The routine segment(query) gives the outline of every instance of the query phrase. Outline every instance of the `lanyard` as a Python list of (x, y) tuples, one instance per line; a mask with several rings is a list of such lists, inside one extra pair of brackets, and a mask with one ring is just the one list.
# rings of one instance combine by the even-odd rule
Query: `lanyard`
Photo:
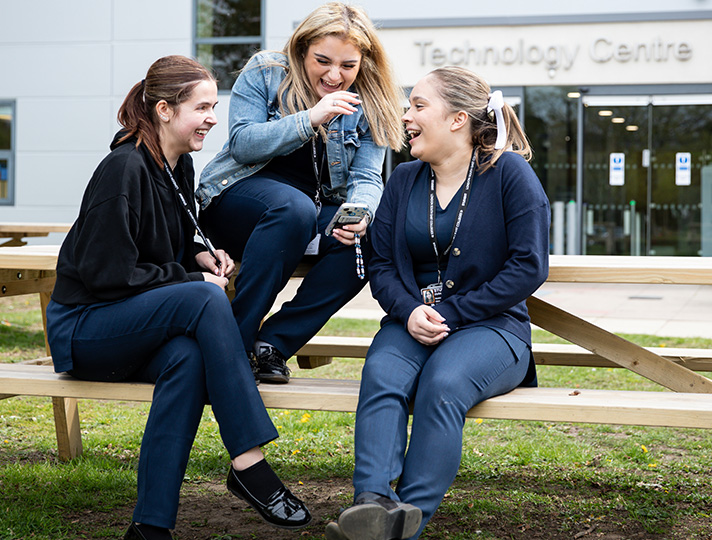
[(326, 152), (324, 147), (321, 156), (321, 167), (318, 163), (316, 138), (320, 135), (317, 135), (311, 139), (312, 153), (312, 162), (317, 185), (316, 192), (314, 198), (314, 203), (317, 209), (317, 215), (319, 214), (322, 206), (320, 198), (321, 184), (322, 174), (324, 169)]
[[(435, 175), (431, 167), (430, 176), (428, 214), (428, 229), (431, 242), (436, 258), (438, 278), (438, 283), (442, 283), (440, 266), (441, 256), (438, 246), (436, 231), (435, 232), (436, 196), (435, 186), (436, 182)], [(472, 181), (475, 165), (475, 154), (473, 152), (466, 178), (464, 188), (460, 202), (457, 216), (454, 223), (449, 244), (441, 255), (446, 255), (449, 251), (453, 243), (460, 226), (462, 218), (469, 201), (469, 196), (471, 191)]]
[(218, 267), (220, 267), (221, 263), (215, 253), (211, 244), (199, 226), (197, 221), (182, 193), (174, 177), (170, 168), (164, 158), (164, 168), (169, 177), (183, 208), (190, 218), (199, 235), (203, 241), (209, 253), (215, 260)]

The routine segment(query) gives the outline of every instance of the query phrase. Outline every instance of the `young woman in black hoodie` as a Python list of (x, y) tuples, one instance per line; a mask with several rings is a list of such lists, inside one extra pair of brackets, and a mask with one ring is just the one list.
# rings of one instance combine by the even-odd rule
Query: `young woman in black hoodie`
[(57, 280), (47, 312), (47, 331), (56, 371), (82, 379), (102, 381), (143, 381), (155, 383), (153, 402), (144, 433), (138, 468), (138, 501), (125, 540), (170, 539), (176, 520), (180, 487), (205, 403), (210, 403), (231, 461), (226, 487), (248, 503), (269, 523), (286, 528), (301, 528), (312, 519), (307, 509), (281, 482), (264, 459), (260, 447), (278, 436), (261, 400), (224, 288), (236, 265), (223, 250), (213, 250), (206, 238), (202, 244), (194, 242), (196, 227), (192, 193), (194, 172), (189, 152), (201, 150), (205, 136), (216, 122), (217, 85), (211, 74), (196, 61), (180, 56), (168, 56), (155, 61), (142, 81), (133, 87), (119, 110), (118, 119), (123, 128), (115, 137), (109, 155), (99, 164), (86, 189), (78, 217), (61, 247), (57, 268)]

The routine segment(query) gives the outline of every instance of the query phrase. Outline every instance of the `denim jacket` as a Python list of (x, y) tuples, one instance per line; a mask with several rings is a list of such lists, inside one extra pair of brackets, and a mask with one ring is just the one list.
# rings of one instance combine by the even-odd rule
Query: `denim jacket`
[[(289, 154), (309, 141), (316, 133), (309, 120), (309, 111), (303, 111), (282, 117), (277, 100), (278, 87), (286, 74), (282, 66), (287, 65), (287, 57), (281, 53), (263, 52), (252, 58), (234, 84), (229, 105), (229, 138), (223, 148), (204, 168), (196, 194), (201, 209), (205, 209), (222, 191), (237, 182), (258, 172), (275, 156)], [(322, 186), (323, 195), (329, 199), (367, 204), (372, 218), (384, 189), (381, 174), (386, 147), (375, 145), (363, 109), (359, 105), (353, 115), (338, 115), (327, 126), (326, 152), (331, 182), (331, 186)]]

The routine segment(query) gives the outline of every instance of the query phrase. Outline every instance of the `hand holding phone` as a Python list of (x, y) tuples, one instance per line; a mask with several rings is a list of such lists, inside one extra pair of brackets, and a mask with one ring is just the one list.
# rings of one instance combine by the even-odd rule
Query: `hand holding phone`
[(342, 228), (344, 225), (358, 223), (368, 214), (368, 209), (367, 205), (358, 203), (343, 203), (337, 211), (325, 229), (325, 235), (330, 236), (334, 228)]

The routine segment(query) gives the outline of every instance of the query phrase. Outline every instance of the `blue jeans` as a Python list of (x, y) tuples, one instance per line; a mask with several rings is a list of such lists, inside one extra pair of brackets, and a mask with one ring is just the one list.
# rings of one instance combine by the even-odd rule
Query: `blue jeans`
[[(425, 346), (413, 339), (402, 324), (394, 322), (384, 325), (375, 337), (367, 355), (362, 375), (355, 427), (355, 468), (353, 480), (356, 495), (365, 491), (375, 492), (419, 507), (423, 513), (423, 520), (415, 538), (419, 536), (425, 525), (435, 512), (447, 490), (454, 480), (460, 464), (462, 448), (462, 431), (467, 411), (478, 403), (490, 397), (508, 392), (519, 385), (526, 378), (531, 352), (523, 341), (506, 332), (481, 326), (459, 330), (436, 346)], [(410, 404), (414, 409), (409, 445), (407, 433)], [(395, 493), (391, 487), (391, 481), (399, 478)]]
[[(332, 315), (342, 307), (364, 287), (366, 280), (359, 280), (356, 273), (355, 249), (323, 234), (327, 224), (338, 208), (335, 204), (325, 204), (318, 216), (312, 198), (294, 187), (258, 174), (236, 183), (226, 190), (201, 213), (201, 224), (213, 243), (242, 263), (235, 281), (235, 297), (232, 303), (233, 312), (247, 350), (251, 351), (256, 339), (272, 344), (288, 359), (324, 326)], [(265, 321), (260, 329), (260, 323), (272, 307), (278, 294), (285, 286), (301, 260), (314, 264), (293, 299)], [(322, 233), (318, 255), (304, 256), (306, 248), (317, 232)], [(362, 240), (364, 263), (368, 260), (370, 249), (368, 242)]]
[[(265, 444), (278, 436), (259, 394), (226, 295), (217, 285), (204, 282), (190, 282), (157, 288), (117, 302), (88, 306), (78, 318), (72, 342), (73, 369), (68, 373), (80, 379), (103, 381), (142, 381), (155, 383), (152, 403), (141, 446), (138, 471), (138, 498), (133, 517), (134, 521), (169, 528), (175, 527), (180, 489), (192, 446), (206, 402), (211, 404), (224, 445), (232, 458), (254, 447)], [(64, 306), (51, 302), (48, 308), (48, 317)]]

